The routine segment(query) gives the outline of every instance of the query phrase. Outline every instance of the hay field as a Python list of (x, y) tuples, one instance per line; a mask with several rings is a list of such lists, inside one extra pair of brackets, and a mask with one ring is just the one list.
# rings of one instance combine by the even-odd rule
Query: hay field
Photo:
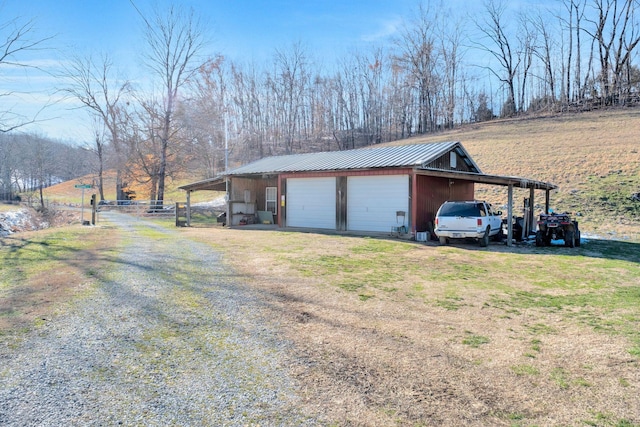
[[(640, 202), (633, 202), (629, 196), (640, 191), (640, 109), (605, 110), (573, 114), (502, 120), (465, 126), (455, 130), (428, 136), (412, 138), (399, 143), (414, 143), (459, 140), (484, 173), (525, 177), (557, 184), (559, 188), (551, 197), (552, 206), (555, 210), (579, 213), (583, 230), (609, 237), (638, 240), (640, 236)], [(506, 189), (478, 186), (477, 198), (486, 198), (495, 203), (501, 204), (506, 202)]]

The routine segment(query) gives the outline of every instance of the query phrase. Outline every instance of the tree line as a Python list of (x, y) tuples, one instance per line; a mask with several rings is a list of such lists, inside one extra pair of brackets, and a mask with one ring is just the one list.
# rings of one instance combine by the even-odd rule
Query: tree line
[(0, 133), (0, 200), (19, 200), (26, 195), (34, 201), (39, 201), (43, 208), (45, 205), (42, 190), (49, 186), (91, 173), (95, 164), (94, 157), (91, 152), (81, 147), (74, 146), (37, 135), (22, 133)]
[(108, 55), (71, 58), (64, 77), (66, 93), (93, 114), (95, 137), (90, 146), (95, 155), (98, 177), (106, 167), (118, 170), (118, 198), (127, 198), (127, 189), (134, 181), (146, 185), (152, 200), (164, 200), (166, 180), (187, 169), (194, 179), (216, 176), (227, 168), (266, 156), (325, 150), (345, 150), (450, 129), (463, 124), (541, 112), (561, 112), (640, 103), (640, 71), (636, 47), (640, 39), (640, 3), (636, 0), (550, 0), (548, 9), (511, 9), (507, 1), (485, 0), (479, 13), (469, 16), (448, 9), (446, 3), (422, 2), (394, 36), (379, 46), (347, 54), (330, 67), (323, 67), (301, 41), (274, 51), (270, 61), (262, 64), (248, 64), (207, 52), (208, 30), (195, 11), (174, 6), (143, 12), (131, 1), (140, 18), (145, 44), (143, 63), (148, 71), (149, 87), (138, 87), (116, 72), (117, 66)]

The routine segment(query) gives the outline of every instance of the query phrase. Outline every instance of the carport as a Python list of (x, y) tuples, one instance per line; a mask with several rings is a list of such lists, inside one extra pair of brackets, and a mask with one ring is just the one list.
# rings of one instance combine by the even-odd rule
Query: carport
[(508, 187), (508, 204), (507, 221), (508, 230), (507, 239), (507, 246), (511, 246), (513, 237), (513, 192), (514, 188), (529, 189), (529, 204), (530, 208), (526, 220), (526, 224), (528, 224), (528, 234), (536, 230), (533, 228), (535, 216), (533, 209), (535, 205), (535, 190), (541, 190), (545, 191), (545, 213), (549, 214), (550, 196), (550, 191), (557, 189), (556, 185), (550, 183), (519, 177), (506, 176), (450, 171), (446, 171), (426, 168), (414, 171), (416, 175), (424, 175), (444, 178), (448, 178), (450, 181), (455, 180), (468, 181), (473, 183), (503, 186)]

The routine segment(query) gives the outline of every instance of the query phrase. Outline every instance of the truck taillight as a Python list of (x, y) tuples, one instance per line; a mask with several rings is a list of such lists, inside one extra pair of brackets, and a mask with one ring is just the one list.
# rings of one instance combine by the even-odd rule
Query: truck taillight
[(436, 218), (435, 220), (435, 224), (437, 227), (439, 220), (439, 218)]
[(477, 226), (480, 227), (484, 224), (482, 224), (482, 220), (481, 218), (477, 218)]

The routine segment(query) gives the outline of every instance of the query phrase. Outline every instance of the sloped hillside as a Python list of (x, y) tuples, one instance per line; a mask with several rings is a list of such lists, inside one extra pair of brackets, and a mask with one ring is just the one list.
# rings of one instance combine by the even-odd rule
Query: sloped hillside
[[(456, 140), (461, 142), (470, 153), (483, 172), (494, 174), (520, 176), (554, 183), (560, 187), (551, 195), (552, 209), (580, 213), (579, 219), (585, 230), (621, 238), (640, 238), (640, 202), (632, 200), (632, 195), (640, 191), (640, 109), (629, 109), (518, 119), (500, 120), (468, 126), (448, 132), (405, 140), (400, 143), (414, 143)], [(506, 200), (506, 190), (498, 187), (478, 187), (477, 195), (503, 205)], [(516, 207), (521, 204), (521, 199), (515, 199)], [(524, 192), (516, 197), (527, 197)]]

